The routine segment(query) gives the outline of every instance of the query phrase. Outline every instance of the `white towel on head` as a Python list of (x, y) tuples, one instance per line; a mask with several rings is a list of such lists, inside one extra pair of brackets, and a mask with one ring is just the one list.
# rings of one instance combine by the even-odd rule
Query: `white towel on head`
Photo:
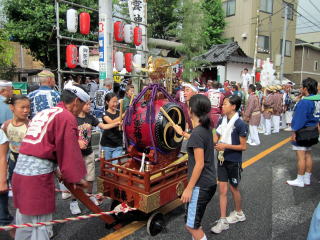
[(232, 144), (232, 140), (231, 136), (236, 120), (240, 118), (239, 117), (238, 113), (235, 113), (233, 117), (228, 121), (226, 116), (223, 117), (222, 122), (219, 126), (216, 131), (220, 136), (220, 138), (219, 142), (221, 142), (227, 144)]

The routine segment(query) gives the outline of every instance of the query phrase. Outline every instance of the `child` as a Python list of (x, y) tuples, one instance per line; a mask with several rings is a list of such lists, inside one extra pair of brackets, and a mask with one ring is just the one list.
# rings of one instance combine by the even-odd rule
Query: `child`
[(9, 106), (13, 114), (13, 119), (8, 120), (2, 124), (2, 128), (6, 135), (9, 140), (9, 148), (10, 152), (8, 162), (9, 168), (8, 177), (10, 183), (19, 153), (19, 149), (22, 141), (26, 133), (29, 120), (28, 121), (28, 117), (30, 112), (30, 103), (29, 99), (25, 96), (21, 95), (16, 95), (7, 99), (6, 102)]
[[(108, 129), (119, 126), (119, 122), (109, 124), (105, 124), (98, 122), (100, 121), (90, 114), (90, 107), (91, 103), (89, 100), (84, 106), (77, 118), (79, 134), (79, 139), (78, 141), (81, 149), (82, 155), (85, 161), (87, 173), (85, 179), (88, 183), (87, 193), (92, 195), (93, 187), (93, 182), (95, 179), (95, 156), (91, 144), (92, 131), (92, 127), (98, 127), (105, 130)], [(78, 203), (74, 198), (70, 204), (70, 209), (73, 214), (77, 214), (81, 213)], [(90, 200), (99, 206), (99, 203), (94, 196), (90, 196)]]
[[(114, 158), (121, 156), (123, 148), (122, 147), (122, 132), (120, 131), (118, 126), (116, 126), (112, 128), (107, 130), (104, 130), (102, 136), (100, 143), (102, 147), (102, 148), (105, 152), (105, 159), (109, 159)], [(105, 98), (106, 106), (106, 111), (104, 116), (103, 117), (103, 123), (106, 124), (111, 124), (116, 123), (120, 121), (119, 112), (117, 109), (118, 103), (118, 99), (116, 95), (116, 94), (111, 92), (107, 94)]]
[[(241, 166), (242, 162), (242, 151), (246, 150), (246, 138), (248, 131), (248, 126), (239, 118), (238, 111), (241, 105), (241, 98), (238, 96), (230, 96), (224, 100), (222, 109), (224, 116), (220, 122), (216, 132), (218, 133), (214, 137), (215, 147), (218, 152), (219, 150), (218, 157), (219, 162), (218, 167), (219, 195), (220, 201), (220, 212), (221, 216), (217, 223), (218, 224), (211, 228), (212, 232), (217, 234), (229, 228), (229, 224), (247, 220), (241, 208), (241, 196), (238, 187), (241, 178), (240, 173), (242, 170)], [(235, 205), (235, 210), (226, 218), (227, 201), (228, 181)]]
[(186, 228), (195, 240), (207, 240), (206, 236), (201, 226), (201, 221), (207, 205), (212, 198), (216, 190), (216, 179), (214, 159), (214, 152), (212, 131), (210, 129), (210, 120), (209, 115), (211, 108), (211, 104), (209, 100), (206, 96), (197, 94), (191, 97), (189, 105), (192, 121), (194, 125), (191, 135), (188, 134), (182, 131), (180, 127), (175, 127), (176, 132), (183, 136), (189, 137), (187, 148), (189, 158), (188, 159), (188, 184), (183, 193), (181, 199), (183, 203), (186, 203), (186, 213), (185, 218), (186, 224)]
[(123, 110), (121, 111), (125, 112), (128, 108), (130, 104), (132, 96), (134, 95), (134, 86), (132, 85), (127, 85), (126, 88), (125, 97), (123, 99)]

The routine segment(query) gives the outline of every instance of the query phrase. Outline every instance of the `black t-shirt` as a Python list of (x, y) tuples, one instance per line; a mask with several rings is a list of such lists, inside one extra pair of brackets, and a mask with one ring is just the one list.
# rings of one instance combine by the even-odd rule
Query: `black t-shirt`
[(93, 116), (91, 114), (87, 114), (84, 118), (77, 117), (78, 126), (79, 134), (79, 140), (82, 140), (87, 146), (87, 148), (81, 150), (83, 155), (86, 156), (92, 153), (93, 152), (91, 144), (92, 132), (92, 127), (95, 127), (100, 123), (98, 119), (97, 119)]
[[(231, 134), (231, 137), (232, 145), (240, 145), (240, 137), (247, 137), (248, 133), (248, 125), (239, 118), (235, 121), (233, 130)], [(236, 162), (242, 162), (242, 151), (233, 150), (229, 149), (225, 149), (224, 152), (224, 159), (225, 161)], [(222, 123), (222, 119), (220, 119), (219, 123), (218, 121), (218, 126)]]
[[(107, 130), (104, 130), (102, 136), (100, 144), (105, 147), (109, 147), (113, 148), (122, 146), (122, 131), (119, 131), (119, 127), (115, 127)], [(113, 120), (119, 117), (119, 113), (118, 110), (115, 114), (109, 113), (111, 112), (106, 111), (105, 115), (102, 117), (106, 116), (110, 117)], [(107, 123), (103, 118), (103, 123)]]
[(190, 137), (187, 144), (188, 158), (188, 179), (190, 180), (195, 164), (194, 152), (194, 148), (200, 148), (204, 149), (204, 167), (198, 180), (196, 186), (204, 188), (207, 188), (216, 184), (216, 175), (214, 159), (215, 159), (214, 154), (213, 138), (212, 131), (201, 126), (197, 126), (197, 127), (193, 129)]

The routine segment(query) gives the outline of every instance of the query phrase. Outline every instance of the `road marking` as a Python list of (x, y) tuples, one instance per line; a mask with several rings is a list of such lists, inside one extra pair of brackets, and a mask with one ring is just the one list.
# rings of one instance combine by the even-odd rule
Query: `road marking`
[[(147, 222), (145, 221), (135, 221), (110, 234), (99, 240), (120, 240), (127, 236), (131, 235), (131, 234), (145, 226)], [(282, 146), (291, 141), (291, 137), (288, 138), (267, 149), (255, 156), (244, 162), (243, 161), (242, 167), (245, 168), (251, 165)], [(182, 205), (181, 199), (177, 199), (172, 202), (160, 208), (159, 210), (162, 214), (166, 214), (170, 212), (176, 208)]]
[(255, 156), (246, 161), (242, 163), (242, 168), (245, 168), (251, 165), (259, 160), (263, 158), (267, 155), (279, 148), (291, 141), (291, 137), (289, 137), (278, 143), (269, 148)]

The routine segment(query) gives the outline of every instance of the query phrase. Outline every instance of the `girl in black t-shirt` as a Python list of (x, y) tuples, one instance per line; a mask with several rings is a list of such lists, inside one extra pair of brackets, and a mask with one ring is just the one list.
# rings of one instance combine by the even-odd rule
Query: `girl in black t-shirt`
[(211, 104), (208, 98), (203, 95), (195, 95), (190, 98), (189, 105), (193, 125), (193, 129), (191, 135), (184, 132), (182, 130), (179, 126), (174, 126), (177, 133), (188, 138), (189, 137), (187, 146), (188, 154), (188, 183), (181, 197), (181, 201), (186, 204), (186, 214), (185, 218), (186, 228), (190, 233), (194, 239), (201, 240), (207, 240), (206, 236), (201, 226), (201, 221), (207, 205), (212, 198), (216, 190), (216, 177), (215, 173), (213, 137), (210, 127), (210, 119), (208, 115), (211, 109)]
[[(115, 127), (107, 130), (104, 130), (102, 136), (101, 141), (100, 143), (105, 153), (105, 159), (109, 159), (114, 158), (121, 156), (123, 148), (122, 147), (122, 132), (120, 131), (118, 126)], [(106, 111), (104, 116), (103, 117), (103, 123), (108, 124), (119, 122), (120, 119), (119, 112), (117, 109), (118, 103), (118, 99), (116, 95), (116, 94), (111, 92), (107, 94), (105, 98), (106, 106)]]

